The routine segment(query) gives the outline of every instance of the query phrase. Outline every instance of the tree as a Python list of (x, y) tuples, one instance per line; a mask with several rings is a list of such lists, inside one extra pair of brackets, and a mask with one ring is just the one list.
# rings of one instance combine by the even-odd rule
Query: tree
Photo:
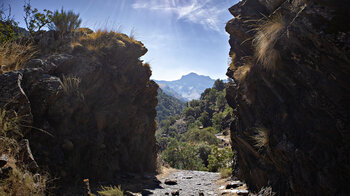
[(44, 9), (43, 12), (39, 12), (37, 8), (34, 8), (34, 10), (30, 4), (30, 1), (27, 2), (25, 2), (24, 9), (25, 14), (24, 19), (28, 30), (32, 35), (36, 32), (40, 31), (41, 29), (52, 21), (52, 11)]
[(223, 91), (225, 89), (225, 85), (223, 81), (224, 80), (217, 79), (214, 83), (213, 88), (214, 88), (219, 91)]

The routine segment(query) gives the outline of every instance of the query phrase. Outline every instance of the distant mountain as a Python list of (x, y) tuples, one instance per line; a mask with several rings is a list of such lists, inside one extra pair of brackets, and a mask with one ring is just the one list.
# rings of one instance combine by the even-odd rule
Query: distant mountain
[(212, 79), (208, 76), (199, 75), (195, 73), (190, 73), (187, 75), (185, 75), (180, 78), (182, 79), (171, 81), (166, 81), (160, 80), (162, 81), (156, 81), (162, 90), (167, 94), (175, 97), (183, 101), (189, 101), (193, 99), (199, 99), (201, 94), (202, 93), (203, 93), (205, 89), (210, 88), (212, 87), (215, 81), (216, 80)]
[(157, 114), (157, 118), (158, 122), (160, 122), (165, 119), (166, 119), (171, 116), (175, 116), (179, 114), (183, 111), (184, 106), (184, 102), (172, 96), (166, 94), (160, 89), (158, 89), (158, 94), (157, 98), (158, 100), (158, 104), (156, 108)]

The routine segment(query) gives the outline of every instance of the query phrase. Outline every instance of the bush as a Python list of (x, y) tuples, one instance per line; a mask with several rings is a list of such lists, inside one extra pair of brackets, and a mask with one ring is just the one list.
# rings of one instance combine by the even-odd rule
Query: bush
[(233, 153), (231, 148), (228, 148), (220, 149), (216, 146), (213, 145), (212, 148), (212, 152), (208, 157), (208, 163), (209, 161), (208, 167), (209, 171), (216, 172), (221, 168), (230, 168), (232, 164), (233, 158)]
[(217, 131), (213, 128), (212, 127), (204, 129), (201, 130), (196, 128), (188, 130), (185, 134), (185, 137), (187, 141), (195, 143), (199, 143), (202, 142), (211, 145), (216, 145), (218, 144), (218, 140), (215, 135), (215, 134), (213, 133)]
[(166, 150), (165, 149), (161, 155), (164, 160), (172, 167), (180, 169), (195, 170), (206, 170), (202, 160), (199, 156), (199, 154), (198, 149), (194, 146), (188, 143), (183, 142), (179, 142), (174, 139), (171, 139)]
[(7, 41), (11, 42), (17, 39), (18, 37), (18, 32), (19, 30), (18, 23), (12, 18), (11, 13), (11, 9), (9, 6), (8, 12), (9, 12), (7, 16), (5, 13), (6, 10), (5, 10), (2, 5), (0, 8), (0, 43), (7, 42)]
[(222, 178), (226, 178), (231, 176), (232, 174), (232, 168), (219, 168), (220, 177)]
[(74, 13), (72, 10), (66, 11), (62, 8), (60, 11), (56, 10), (53, 14), (51, 23), (49, 24), (49, 28), (50, 30), (54, 30), (59, 32), (61, 36), (66, 33), (71, 32), (74, 30), (78, 29), (81, 23), (81, 19), (79, 19), (79, 14)]
[(33, 175), (33, 174), (27, 171), (19, 169), (15, 167), (13, 167), (11, 173), (10, 171), (9, 177), (1, 180), (0, 183), (0, 195), (15, 195), (13, 196), (21, 195), (25, 195), (38, 196), (45, 195), (46, 184), (47, 178), (38, 174)]

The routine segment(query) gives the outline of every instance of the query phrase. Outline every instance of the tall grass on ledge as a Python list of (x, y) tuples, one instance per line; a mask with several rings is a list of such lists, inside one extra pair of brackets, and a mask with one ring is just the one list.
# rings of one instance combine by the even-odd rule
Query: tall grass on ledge
[(23, 67), (27, 61), (31, 59), (38, 51), (34, 46), (32, 43), (20, 43), (12, 42), (6, 41), (8, 42), (4, 42), (0, 43), (0, 67), (1, 65), (0, 73), (9, 71), (13, 70), (17, 70), (23, 68)]
[(255, 49), (255, 56), (258, 62), (262, 64), (264, 68), (268, 70), (272, 70), (276, 69), (278, 58), (279, 60), (280, 54), (274, 47), (281, 35), (282, 30), (284, 29), (286, 25), (282, 15), (280, 14), (275, 14), (259, 21), (258, 27), (256, 28), (257, 32), (254, 37), (253, 42)]

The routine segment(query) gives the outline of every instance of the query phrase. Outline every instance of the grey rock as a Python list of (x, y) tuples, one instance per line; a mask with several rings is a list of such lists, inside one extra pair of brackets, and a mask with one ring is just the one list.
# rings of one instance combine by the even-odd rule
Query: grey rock
[(173, 179), (166, 179), (164, 182), (164, 184), (171, 185), (176, 185), (177, 184), (177, 180)]

